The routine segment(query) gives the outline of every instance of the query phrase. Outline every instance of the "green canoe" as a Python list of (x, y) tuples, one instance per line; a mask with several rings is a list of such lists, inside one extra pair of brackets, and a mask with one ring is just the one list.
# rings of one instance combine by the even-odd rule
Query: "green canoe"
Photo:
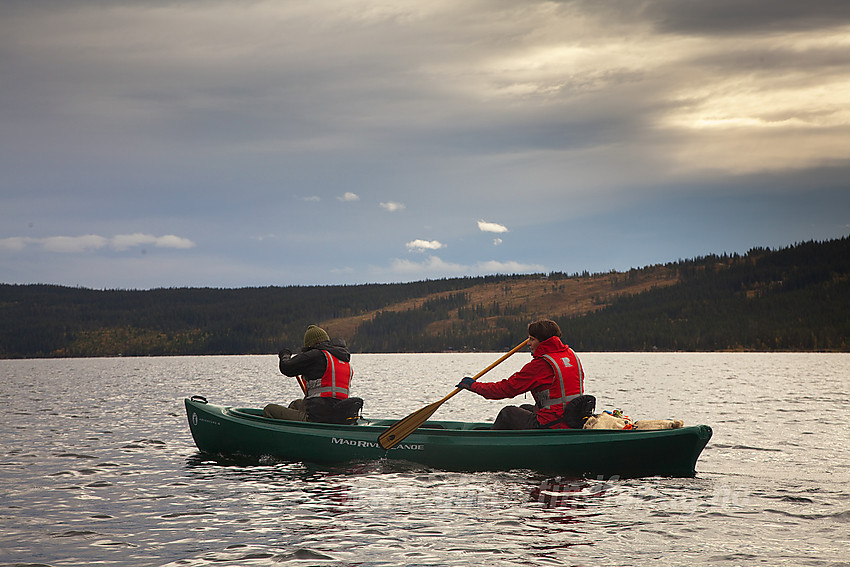
[(693, 476), (697, 459), (712, 435), (711, 427), (703, 425), (656, 431), (623, 430), (542, 430), (496, 431), (489, 429), (489, 424), (446, 421), (428, 421), (392, 449), (384, 450), (378, 443), (376, 438), (397, 420), (360, 420), (355, 426), (279, 420), (262, 417), (261, 409), (228, 407), (209, 403), (200, 396), (184, 399), (188, 420), (195, 443), (201, 452), (231, 458), (250, 458), (269, 457), (286, 461), (332, 464), (383, 459), (408, 461), (443, 470), (482, 471), (528, 469), (568, 476), (604, 477)]

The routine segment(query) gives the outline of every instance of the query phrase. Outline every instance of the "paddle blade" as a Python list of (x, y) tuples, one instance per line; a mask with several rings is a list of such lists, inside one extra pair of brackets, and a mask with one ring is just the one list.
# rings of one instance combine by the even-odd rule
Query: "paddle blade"
[(432, 416), (440, 406), (444, 400), (440, 400), (422, 408), (397, 422), (390, 427), (378, 437), (378, 443), (384, 449), (390, 449), (402, 441)]
[[(381, 447), (385, 449), (389, 449), (396, 445), (418, 428), (445, 402), (456, 394), (460, 392), (462, 388), (457, 388), (442, 399), (429, 405), (406, 417), (393, 425), (378, 437), (378, 442)], [(526, 339), (503, 356), (473, 377), (473, 380), (476, 380), (519, 350), (527, 344), (529, 339)]]

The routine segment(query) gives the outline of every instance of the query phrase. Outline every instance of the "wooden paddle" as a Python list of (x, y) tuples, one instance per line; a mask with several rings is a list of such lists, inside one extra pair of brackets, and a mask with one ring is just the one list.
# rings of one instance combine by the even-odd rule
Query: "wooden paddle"
[[(399, 443), (417, 429), (434, 414), (441, 405), (456, 394), (461, 391), (461, 387), (456, 389), (440, 400), (420, 409), (392, 425), (378, 437), (378, 442), (381, 447), (385, 449), (389, 449)], [(511, 356), (527, 344), (528, 338), (507, 353), (471, 378), (475, 381), (496, 366)]]
[(296, 376), (298, 383), (301, 389), (305, 395), (307, 394), (307, 390), (306, 385), (304, 378), (300, 375)]

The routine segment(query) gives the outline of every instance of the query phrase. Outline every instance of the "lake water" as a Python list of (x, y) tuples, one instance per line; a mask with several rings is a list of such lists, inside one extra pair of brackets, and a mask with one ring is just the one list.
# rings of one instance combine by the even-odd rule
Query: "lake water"
[[(850, 565), (850, 354), (757, 354), (579, 353), (586, 373), (586, 390), (597, 397), (597, 410), (621, 409), (634, 419), (671, 418), (711, 425), (715, 434), (697, 464), (696, 478), (611, 480), (558, 478), (523, 470), (488, 473), (449, 473), (409, 464), (379, 462), (329, 468), (300, 463), (268, 463), (251, 466), (219, 464), (196, 451), (181, 400), (196, 393), (223, 405), (256, 406), (298, 398), (297, 383), (278, 374), (275, 356), (179, 357), (0, 361), (0, 565), (206, 566), (211, 565), (423, 565), (661, 565)], [(499, 357), (499, 353), (471, 354), (353, 355), (355, 393), (366, 400), (365, 417), (401, 418), (450, 392), (461, 376), (475, 374)], [(434, 419), (491, 420), (507, 401), (489, 401), (463, 391), (441, 407)], [(530, 358), (521, 352), (481, 379), (502, 379)]]

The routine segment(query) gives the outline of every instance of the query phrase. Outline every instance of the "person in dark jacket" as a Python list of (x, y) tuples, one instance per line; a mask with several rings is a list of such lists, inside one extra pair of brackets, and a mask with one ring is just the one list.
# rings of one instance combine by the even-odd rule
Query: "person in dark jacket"
[(267, 404), (263, 411), (263, 416), (279, 419), (333, 423), (347, 423), (356, 418), (362, 406), (362, 399), (350, 397), (349, 390), (353, 372), (350, 365), (351, 355), (344, 340), (337, 338), (331, 340), (326, 331), (315, 325), (310, 325), (305, 332), (304, 345), (300, 353), (294, 354), (288, 349), (284, 349), (279, 352), (279, 368), (281, 373), (287, 376), (298, 378), (306, 397), (293, 401), (287, 408), (277, 404)]

